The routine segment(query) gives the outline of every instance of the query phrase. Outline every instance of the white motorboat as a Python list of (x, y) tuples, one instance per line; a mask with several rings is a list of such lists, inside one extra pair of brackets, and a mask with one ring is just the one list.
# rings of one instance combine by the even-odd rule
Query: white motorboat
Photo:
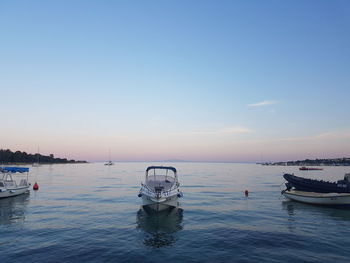
[[(29, 188), (28, 177), (29, 168), (17, 167), (0, 167), (0, 198), (15, 196), (22, 194), (28, 191)], [(18, 176), (18, 174), (22, 174), (25, 173), (27, 174), (24, 176)], [(18, 180), (14, 179), (14, 177), (18, 177)]]
[(280, 193), (286, 197), (292, 200), (310, 204), (322, 205), (343, 206), (350, 206), (350, 193), (328, 193), (308, 192), (295, 190), (291, 189), (290, 190), (286, 189), (288, 190), (284, 190)]
[(143, 206), (146, 210), (148, 208), (152, 210), (159, 211), (164, 210), (169, 208), (173, 208), (178, 206), (178, 198), (182, 197), (183, 195), (179, 189), (179, 185), (176, 168), (168, 166), (151, 166), (146, 169), (145, 179), (145, 183), (141, 183), (141, 188), (138, 196), (142, 198)]

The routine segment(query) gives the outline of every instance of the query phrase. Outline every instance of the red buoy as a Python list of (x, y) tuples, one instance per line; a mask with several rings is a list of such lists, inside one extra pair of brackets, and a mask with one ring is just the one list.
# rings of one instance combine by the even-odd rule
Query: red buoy
[(245, 190), (245, 195), (247, 198), (249, 194), (248, 190)]
[(35, 184), (33, 186), (33, 190), (38, 190), (39, 188), (38, 184), (37, 183), (36, 181)]

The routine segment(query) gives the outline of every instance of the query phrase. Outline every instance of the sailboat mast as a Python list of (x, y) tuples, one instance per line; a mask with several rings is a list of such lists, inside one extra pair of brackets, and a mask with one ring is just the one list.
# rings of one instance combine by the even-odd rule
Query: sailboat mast
[(37, 162), (39, 165), (40, 156), (39, 151), (40, 153), (40, 149), (38, 145), (37, 156)]

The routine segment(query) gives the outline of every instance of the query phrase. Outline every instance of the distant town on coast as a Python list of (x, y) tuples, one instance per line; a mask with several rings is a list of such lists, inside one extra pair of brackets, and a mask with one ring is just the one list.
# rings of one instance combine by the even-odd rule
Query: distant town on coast
[(49, 156), (38, 154), (40, 153), (33, 154), (29, 154), (25, 152), (18, 151), (12, 152), (12, 151), (8, 149), (4, 150), (5, 149), (0, 149), (0, 163), (3, 164), (17, 164), (15, 163), (31, 164), (40, 162), (41, 164), (68, 163), (88, 163), (85, 161), (81, 161), (69, 160), (66, 158), (55, 158), (53, 154), (50, 154)]
[(302, 160), (293, 161), (279, 162), (268, 162), (260, 163), (258, 164), (267, 165), (286, 166), (350, 166), (350, 158), (348, 158), (342, 157), (344, 158), (324, 159), (316, 159), (312, 160), (308, 159)]

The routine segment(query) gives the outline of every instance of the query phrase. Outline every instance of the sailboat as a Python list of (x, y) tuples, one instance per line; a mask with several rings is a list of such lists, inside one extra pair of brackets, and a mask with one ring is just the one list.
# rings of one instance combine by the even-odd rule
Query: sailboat
[(106, 163), (104, 164), (110, 166), (115, 164), (111, 161), (111, 152), (109, 148), (109, 161)]
[(38, 146), (38, 150), (36, 156), (37, 154), (37, 162), (35, 162), (31, 165), (34, 167), (39, 167), (40, 165), (39, 161), (40, 159), (39, 148)]

